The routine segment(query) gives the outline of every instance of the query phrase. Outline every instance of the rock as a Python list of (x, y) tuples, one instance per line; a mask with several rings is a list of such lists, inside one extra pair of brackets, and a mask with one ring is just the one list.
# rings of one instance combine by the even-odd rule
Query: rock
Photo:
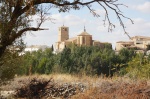
[(3, 99), (13, 96), (15, 93), (15, 91), (0, 91), (0, 99), (2, 98)]

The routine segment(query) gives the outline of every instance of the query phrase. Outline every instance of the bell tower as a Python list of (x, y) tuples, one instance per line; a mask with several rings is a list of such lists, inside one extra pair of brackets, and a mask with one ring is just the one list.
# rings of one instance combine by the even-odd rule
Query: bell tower
[(69, 27), (61, 26), (63, 27), (59, 27), (58, 30), (58, 41), (61, 41), (59, 42), (69, 39)]

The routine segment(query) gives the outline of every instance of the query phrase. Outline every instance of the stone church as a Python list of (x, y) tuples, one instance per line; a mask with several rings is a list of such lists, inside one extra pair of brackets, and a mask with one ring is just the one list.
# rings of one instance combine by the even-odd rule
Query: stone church
[(112, 43), (103, 42), (103, 43), (99, 41), (95, 40), (92, 39), (92, 34), (91, 36), (88, 32), (87, 34), (86, 30), (84, 26), (84, 31), (75, 37), (71, 38), (69, 38), (69, 27), (63, 26), (62, 26), (58, 28), (58, 40), (55, 45), (55, 48), (57, 52), (60, 52), (61, 51), (66, 47), (71, 44), (74, 44), (78, 46), (95, 46), (104, 47), (104, 44), (110, 44)]

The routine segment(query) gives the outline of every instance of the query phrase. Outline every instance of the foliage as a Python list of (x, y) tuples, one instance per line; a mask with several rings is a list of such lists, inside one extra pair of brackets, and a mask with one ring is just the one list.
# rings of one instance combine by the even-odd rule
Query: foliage
[(7, 51), (7, 55), (6, 53), (1, 59), (0, 57), (0, 65), (1, 63), (0, 70), (0, 84), (5, 82), (5, 81), (9, 80), (13, 78), (17, 72), (19, 65), (20, 67), (20, 62), (22, 59), (17, 53), (13, 53), (9, 51)]
[(29, 52), (24, 55), (23, 58), (24, 61), (23, 61), (19, 72), (18, 73), (22, 75), (22, 74), (26, 74), (26, 75), (38, 73), (41, 74), (49, 74), (53, 72), (56, 73), (65, 73), (76, 74), (95, 75), (101, 75), (101, 74), (105, 76), (113, 76), (114, 73), (119, 73), (120, 69), (124, 68), (127, 64), (127, 63), (133, 55), (133, 52), (125, 49), (121, 50), (119, 54), (116, 54), (115, 51), (109, 48), (110, 47), (102, 48), (95, 46), (89, 46), (91, 47), (83, 46), (79, 47), (75, 45), (71, 45), (71, 46), (65, 48), (61, 53), (53, 54), (52, 50), (53, 49), (49, 48), (44, 51), (38, 50), (40, 51), (29, 53)]
[(149, 60), (150, 55), (148, 56), (144, 56), (144, 54), (140, 53), (138, 54), (128, 63), (128, 67), (126, 69), (127, 75), (132, 78), (135, 79), (139, 78), (150, 79), (150, 58)]
[(53, 59), (51, 58), (53, 58), (52, 55), (53, 57), (52, 50), (48, 48), (43, 52), (42, 50), (38, 50), (37, 52), (31, 52), (33, 53), (28, 52), (24, 55), (22, 56), (24, 60), (22, 61), (22, 65), (20, 67), (20, 71), (17, 72), (22, 75), (23, 74), (30, 75), (28, 74), (35, 73), (47, 74), (51, 73), (52, 68), (51, 70), (51, 68), (54, 63)]

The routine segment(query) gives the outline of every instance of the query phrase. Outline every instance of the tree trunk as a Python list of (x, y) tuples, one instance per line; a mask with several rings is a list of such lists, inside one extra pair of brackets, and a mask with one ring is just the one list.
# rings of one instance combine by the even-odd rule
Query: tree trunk
[(2, 46), (1, 48), (0, 46), (0, 59), (1, 59), (6, 49), (6, 46)]

